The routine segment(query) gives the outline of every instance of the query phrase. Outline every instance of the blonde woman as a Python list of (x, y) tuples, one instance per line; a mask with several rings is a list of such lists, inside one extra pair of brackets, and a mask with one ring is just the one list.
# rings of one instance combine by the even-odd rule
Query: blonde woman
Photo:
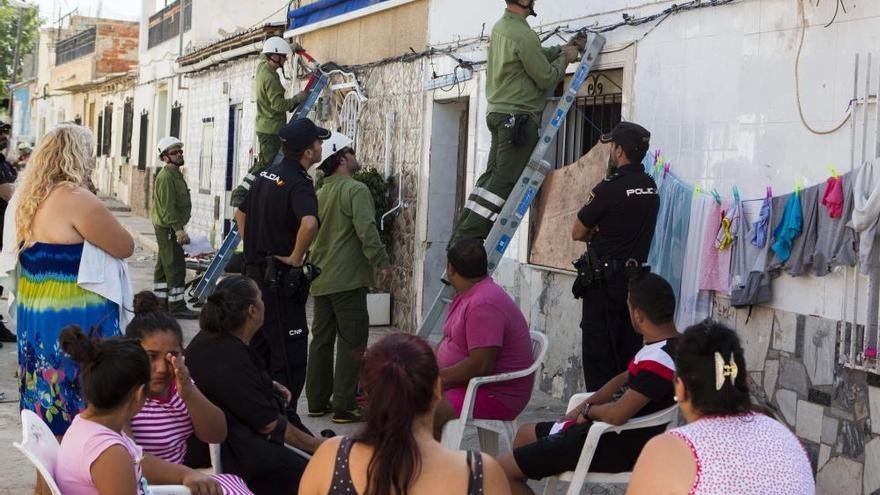
[(77, 275), (85, 241), (120, 259), (130, 257), (134, 248), (133, 239), (97, 197), (86, 188), (95, 163), (93, 134), (87, 129), (76, 124), (61, 124), (46, 134), (35, 150), (16, 194), (15, 221), (19, 269), (16, 315), (20, 382), (20, 408), (35, 411), (59, 437), (66, 432), (76, 414), (86, 406), (78, 381), (80, 369), (61, 349), (59, 337), (62, 328), (73, 324), (104, 337), (121, 335), (118, 305), (77, 285)]

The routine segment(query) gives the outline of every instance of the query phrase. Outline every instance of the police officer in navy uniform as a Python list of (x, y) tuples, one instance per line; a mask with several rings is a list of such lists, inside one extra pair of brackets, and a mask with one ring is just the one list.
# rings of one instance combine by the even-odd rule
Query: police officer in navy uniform
[(622, 122), (610, 132), (601, 136), (600, 141), (611, 145), (607, 177), (593, 189), (587, 204), (579, 211), (572, 232), (573, 240), (587, 242), (587, 253), (576, 262), (578, 277), (573, 288), (574, 295), (584, 300), (581, 325), (583, 333), (582, 354), (586, 387), (588, 391), (596, 391), (612, 378), (622, 372), (643, 344), (641, 339), (632, 326), (626, 299), (628, 277), (643, 269), (642, 264), (646, 262), (653, 237), (659, 206), (659, 197), (655, 182), (645, 171), (642, 162), (649, 148), (650, 132), (635, 123)]
[(274, 380), (288, 388), (292, 397), (287, 415), (294, 425), (307, 431), (294, 410), (304, 386), (306, 373), (308, 334), (305, 306), (308, 295), (308, 285), (315, 272), (305, 260), (318, 230), (318, 205), (312, 179), (306, 171), (322, 160), (322, 141), (330, 137), (330, 131), (316, 126), (310, 119), (297, 119), (278, 130), (284, 159), (260, 173), (236, 214), (236, 221), (243, 238), (245, 274), (255, 280), (260, 287), (265, 308), (265, 320), (261, 331), (256, 334), (251, 344), (267, 363)]

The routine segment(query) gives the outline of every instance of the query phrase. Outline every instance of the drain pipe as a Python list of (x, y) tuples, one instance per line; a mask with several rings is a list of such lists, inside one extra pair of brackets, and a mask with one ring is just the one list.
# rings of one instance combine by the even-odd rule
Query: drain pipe
[[(391, 167), (392, 153), (391, 149), (392, 143), (392, 133), (394, 113), (389, 111), (386, 115), (386, 131), (385, 154), (384, 174), (386, 182), (391, 177)], [(403, 204), (403, 189), (402, 170), (398, 175), (398, 198), (396, 206), (382, 215), (380, 219), (380, 230), (384, 230), (384, 224), (385, 218), (401, 209)]]

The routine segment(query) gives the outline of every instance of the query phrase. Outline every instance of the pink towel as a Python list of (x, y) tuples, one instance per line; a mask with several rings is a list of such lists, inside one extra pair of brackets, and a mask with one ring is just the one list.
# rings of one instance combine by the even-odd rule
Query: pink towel
[(699, 289), (717, 291), (725, 294), (729, 292), (730, 286), (730, 269), (732, 248), (720, 250), (714, 245), (722, 222), (724, 212), (736, 209), (728, 203), (724, 205), (714, 204), (704, 226), (705, 241), (702, 245), (703, 249), (699, 279)]
[(830, 177), (827, 181), (821, 204), (826, 207), (831, 218), (841, 218), (844, 199), (843, 193), (842, 180), (838, 177)]

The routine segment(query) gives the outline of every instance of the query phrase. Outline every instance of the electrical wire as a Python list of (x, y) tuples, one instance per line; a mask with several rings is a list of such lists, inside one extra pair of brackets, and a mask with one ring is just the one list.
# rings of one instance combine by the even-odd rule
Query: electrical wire
[(801, 122), (806, 129), (810, 132), (817, 135), (828, 135), (834, 133), (843, 128), (852, 116), (852, 106), (849, 107), (847, 114), (839, 124), (831, 129), (827, 130), (818, 130), (811, 126), (807, 121), (804, 114), (801, 98), (799, 69), (802, 50), (808, 25), (804, 5), (804, 0), (798, 0), (799, 7), (802, 23), (801, 35), (796, 55), (794, 72), (796, 91), (796, 99), (798, 111)]

